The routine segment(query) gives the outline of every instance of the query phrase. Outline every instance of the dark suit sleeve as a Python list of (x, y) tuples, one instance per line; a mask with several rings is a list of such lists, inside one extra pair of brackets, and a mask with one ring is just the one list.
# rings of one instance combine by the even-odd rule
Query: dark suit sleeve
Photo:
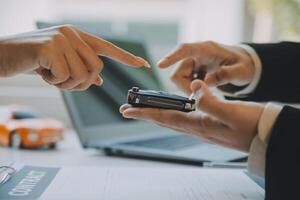
[(299, 180), (300, 182), (300, 131), (299, 127), (300, 117), (300, 110), (289, 106), (285, 106), (279, 115), (276, 121), (272, 131), (267, 149), (266, 158), (266, 199), (269, 200), (297, 199), (300, 199)]
[[(300, 176), (300, 130), (299, 126), (300, 120), (300, 110), (289, 106), (285, 106), (280, 113), (272, 129), (266, 153), (266, 170), (265, 174), (266, 182), (266, 200), (300, 199), (300, 192), (299, 188)], [(257, 101), (276, 101), (292, 103), (296, 102), (300, 102), (300, 43), (285, 42), (273, 44), (248, 44), (257, 52), (262, 64), (262, 73), (259, 83), (254, 92), (247, 97), (246, 100)]]
[(260, 59), (262, 64), (262, 72), (261, 77), (259, 83), (254, 92), (243, 100), (258, 101), (277, 101), (289, 103), (300, 102), (300, 43), (288, 42), (280, 42), (282, 43), (266, 44), (246, 44), (254, 48)]

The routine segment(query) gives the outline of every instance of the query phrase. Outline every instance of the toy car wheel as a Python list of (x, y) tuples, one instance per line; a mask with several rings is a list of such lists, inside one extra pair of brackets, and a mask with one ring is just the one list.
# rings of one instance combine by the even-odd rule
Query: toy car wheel
[(48, 148), (51, 149), (55, 149), (56, 147), (56, 143), (51, 143), (53, 144), (49, 144)]
[(11, 135), (10, 142), (10, 146), (14, 148), (20, 148), (22, 144), (22, 142), (20, 134), (16, 131), (14, 131)]

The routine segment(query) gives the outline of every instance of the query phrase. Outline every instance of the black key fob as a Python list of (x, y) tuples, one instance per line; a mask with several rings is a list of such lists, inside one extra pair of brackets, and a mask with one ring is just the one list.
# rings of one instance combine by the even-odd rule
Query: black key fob
[(195, 99), (191, 99), (184, 97), (176, 95), (165, 93), (167, 92), (148, 90), (141, 90), (137, 87), (133, 87), (132, 89), (128, 90), (127, 101), (127, 103), (132, 105), (134, 107), (143, 107), (158, 108), (176, 110), (184, 112), (188, 112), (195, 111)]

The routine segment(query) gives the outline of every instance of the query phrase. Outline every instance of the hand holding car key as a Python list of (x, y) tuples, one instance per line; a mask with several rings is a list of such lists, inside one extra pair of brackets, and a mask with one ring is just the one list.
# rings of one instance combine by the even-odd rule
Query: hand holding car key
[[(141, 90), (137, 87), (133, 87), (132, 89), (128, 90), (127, 101), (127, 103), (133, 106), (134, 107), (139, 107), (160, 108), (165, 109), (176, 110), (184, 112), (188, 112), (195, 111), (196, 104), (195, 103), (195, 98), (199, 96), (201, 92), (200, 91), (194, 92), (192, 92), (189, 98), (167, 93), (162, 91), (146, 90)], [(205, 73), (201, 72), (195, 72), (197, 71), (193, 72), (193, 80), (197, 79), (201, 79), (205, 77)]]

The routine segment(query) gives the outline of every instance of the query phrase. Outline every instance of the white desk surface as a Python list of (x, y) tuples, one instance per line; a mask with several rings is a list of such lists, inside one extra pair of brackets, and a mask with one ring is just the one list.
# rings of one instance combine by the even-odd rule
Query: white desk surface
[(93, 149), (84, 149), (82, 148), (76, 135), (73, 131), (66, 132), (64, 141), (59, 143), (56, 149), (48, 150), (35, 150), (17, 149), (13, 149), (6, 147), (0, 147), (0, 165), (6, 163), (14, 161), (24, 163), (24, 164), (41, 165), (73, 166), (93, 166), (116, 167), (162, 167), (191, 168), (195, 168), (195, 166), (160, 162), (152, 161), (148, 161), (135, 159), (112, 157), (105, 156), (101, 151)]

